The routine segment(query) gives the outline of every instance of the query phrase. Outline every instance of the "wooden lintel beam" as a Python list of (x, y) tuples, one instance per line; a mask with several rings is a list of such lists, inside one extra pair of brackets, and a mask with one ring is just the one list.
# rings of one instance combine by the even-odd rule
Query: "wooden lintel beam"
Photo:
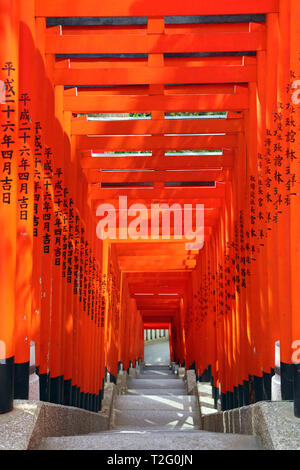
[(216, 0), (213, 2), (199, 2), (199, 0), (186, 0), (183, 2), (180, 0), (170, 0), (147, 2), (138, 2), (135, 0), (122, 0), (121, 2), (109, 0), (87, 0), (83, 1), (65, 0), (60, 0), (58, 3), (51, 0), (36, 0), (35, 9), (36, 16), (53, 17), (111, 17), (115, 16), (120, 17), (143, 16), (154, 17), (192, 15), (226, 15), (249, 14), (257, 14), (271, 12), (278, 12), (279, 8), (279, 0), (273, 0), (232, 0)]
[[(85, 96), (89, 95), (104, 96), (111, 96), (115, 95), (122, 96), (147, 96), (153, 93), (148, 85), (129, 85), (125, 86), (120, 85), (116, 86), (105, 87), (93, 86), (80, 86), (65, 89), (63, 94), (71, 96)], [(219, 94), (230, 94), (239, 93), (248, 85), (236, 85), (228, 83), (226, 84), (182, 84), (168, 85), (164, 86), (163, 94), (167, 96), (172, 95), (196, 95)]]
[(203, 33), (199, 32), (196, 34), (172, 34), (155, 35), (139, 34), (138, 39), (136, 34), (126, 35), (111, 34), (87, 35), (84, 37), (80, 35), (54, 35), (53, 33), (46, 35), (46, 52), (54, 54), (105, 54), (160, 53), (226, 52), (243, 51), (255, 51), (265, 49), (265, 34), (261, 32), (237, 32)]
[(257, 75), (257, 70), (256, 65), (249, 65), (239, 66), (234, 66), (196, 67), (178, 67), (174, 66), (162, 67), (146, 67), (114, 68), (95, 68), (91, 67), (86, 69), (76, 68), (67, 69), (63, 68), (56, 68), (54, 72), (54, 85), (121, 85), (127, 84), (132, 85), (144, 84), (207, 83), (246, 83), (252, 81), (256, 81)]
[(86, 173), (88, 183), (123, 183), (154, 182), (180, 182), (203, 181), (224, 181), (230, 179), (230, 171), (216, 170), (173, 171), (147, 171), (141, 172), (137, 171), (133, 172), (119, 171), (111, 171), (111, 172), (95, 170), (87, 170)]
[(130, 199), (159, 200), (169, 200), (190, 199), (198, 200), (199, 201), (207, 199), (221, 199), (225, 197), (225, 185), (221, 183), (215, 188), (205, 188), (201, 187), (193, 188), (166, 188), (160, 189), (146, 188), (106, 188), (90, 187), (89, 192), (89, 199), (99, 200), (116, 199), (121, 195), (126, 196)]
[(64, 107), (65, 111), (71, 111), (74, 113), (120, 113), (161, 111), (170, 112), (182, 112), (231, 111), (240, 111), (248, 108), (248, 96), (245, 94), (195, 95), (169, 95), (135, 96), (99, 96), (95, 95), (79, 96), (64, 96)]
[(88, 120), (75, 117), (72, 121), (72, 135), (107, 135), (111, 136), (116, 135), (133, 135), (183, 134), (219, 133), (236, 133), (243, 131), (243, 119), (177, 119), (155, 120), (121, 120), (117, 121), (93, 120)]
[(229, 152), (222, 155), (211, 155), (207, 154), (203, 155), (188, 155), (182, 154), (182, 155), (158, 157), (152, 156), (136, 156), (120, 157), (116, 156), (108, 157), (82, 157), (80, 161), (82, 169), (112, 169), (116, 170), (121, 169), (153, 169), (157, 170), (180, 169), (201, 169), (206, 168), (210, 169), (229, 168), (233, 166), (234, 160), (234, 152)]
[(236, 136), (232, 135), (206, 135), (196, 136), (124, 136), (106, 137), (80, 136), (77, 140), (77, 150), (91, 150), (95, 152), (100, 151), (138, 151), (163, 150), (167, 151), (178, 150), (220, 150), (224, 148), (232, 148), (237, 147), (238, 143)]

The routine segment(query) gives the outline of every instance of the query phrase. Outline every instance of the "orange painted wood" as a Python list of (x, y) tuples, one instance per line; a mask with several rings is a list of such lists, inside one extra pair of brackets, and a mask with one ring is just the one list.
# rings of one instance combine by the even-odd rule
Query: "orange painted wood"
[[(1, 304), (0, 327), (0, 359), (5, 360), (14, 356), (14, 333), (15, 311), (16, 240), (17, 218), (17, 173), (18, 141), (17, 137), (18, 113), (18, 80), (19, 76), (18, 37), (19, 24), (17, 20), (15, 5), (9, 0), (4, 0), (1, 4), (0, 26), (2, 33), (2, 45), (0, 55), (0, 79), (2, 83), (2, 98), (0, 123), (3, 127), (8, 121), (12, 126), (2, 128), (0, 148), (1, 152), (12, 151), (13, 153), (1, 154), (12, 157), (10, 166), (5, 170), (4, 161), (11, 161), (2, 158), (0, 194), (0, 215), (1, 249), (2, 257), (0, 265), (0, 294)], [(9, 91), (9, 87), (4, 89), (4, 83), (10, 80), (14, 90)]]
[[(143, 76), (147, 67), (156, 68), (166, 66), (168, 71), (169, 67), (184, 68), (194, 68), (219, 67), (256, 66), (256, 56), (235, 56), (225, 55), (227, 56), (218, 55), (198, 57), (189, 56), (171, 57), (163, 57), (163, 54), (149, 54), (149, 58), (145, 57), (130, 58), (130, 57), (121, 58), (115, 57), (98, 58), (84, 57), (73, 57), (68, 59), (64, 58), (56, 58), (55, 62), (57, 70), (85, 70), (96, 69), (101, 71), (109, 69), (112, 73), (116, 70), (134, 69), (140, 71), (141, 76)], [(153, 56), (160, 56), (159, 60), (155, 59), (158, 62), (154, 62)], [(199, 84), (205, 84), (205, 82), (196, 82)], [(145, 85), (145, 83), (136, 83), (140, 85)], [(224, 83), (237, 83), (233, 81)], [(176, 84), (176, 81), (169, 84)], [(207, 82), (210, 84), (215, 82)], [(129, 84), (134, 86), (134, 83)]]
[(196, 171), (158, 171), (138, 172), (140, 171), (132, 172), (120, 172), (116, 171), (110, 172), (101, 172), (98, 170), (87, 170), (87, 178), (89, 183), (132, 182), (130, 183), (139, 182), (152, 182), (156, 181), (167, 182), (212, 181), (223, 181), (229, 177), (226, 172), (218, 170), (214, 171)]
[[(292, 364), (292, 316), (291, 293), (291, 244), (291, 237), (287, 235), (291, 233), (291, 206), (289, 205), (283, 208), (279, 205), (278, 209), (274, 208), (272, 215), (278, 211), (280, 211), (279, 219), (277, 225), (277, 249), (280, 254), (278, 257), (278, 308), (280, 328), (280, 361), (287, 364)], [(291, 80), (290, 76), (291, 42), (290, 31), (292, 18), (291, 17), (291, 2), (281, 2), (281, 9), (279, 17), (280, 38), (279, 41), (279, 56), (277, 72), (277, 112), (281, 112), (283, 121), (290, 118), (290, 111), (287, 105), (290, 101), (290, 97), (287, 93), (287, 87)], [(284, 198), (286, 193), (285, 187), (276, 181), (273, 183), (277, 190), (279, 195)], [(292, 144), (285, 138), (282, 144), (282, 153), (284, 156), (290, 148)], [(288, 166), (288, 162), (283, 162), (283, 170)], [(278, 170), (275, 162), (273, 169)], [(274, 124), (274, 131), (276, 128), (276, 124)], [(287, 180), (282, 178), (284, 182)]]
[[(256, 56), (223, 56), (185, 57), (163, 57), (163, 54), (149, 54), (149, 58), (145, 57), (138, 57), (134, 58), (126, 57), (125, 58), (111, 57), (100, 58), (87, 56), (88, 57), (78, 57), (64, 58), (56, 57), (55, 64), (57, 70), (86, 70), (97, 69), (97, 72), (109, 69), (113, 74), (117, 70), (135, 70), (140, 71), (141, 76), (145, 75), (145, 71), (148, 67), (153, 68), (158, 68), (163, 66), (180, 68), (219, 67), (245, 66), (256, 65)], [(139, 83), (132, 82), (128, 85), (137, 85), (141, 86), (147, 84), (143, 82)], [(154, 56), (159, 56), (159, 60), (154, 61)], [(197, 82), (200, 84), (205, 84), (205, 82)], [(117, 83), (114, 85), (121, 85), (121, 83)], [(176, 85), (176, 82), (169, 83)]]
[(112, 199), (121, 195), (127, 195), (130, 199), (134, 198), (141, 199), (193, 199), (223, 198), (225, 194), (224, 191), (224, 185), (220, 184), (215, 188), (164, 188), (164, 190), (148, 188), (150, 189), (140, 188), (136, 189), (120, 188), (105, 188), (99, 189), (96, 187), (90, 187), (89, 197), (92, 199)]
[(216, 15), (221, 14), (225, 15), (276, 12), (279, 6), (277, 0), (259, 0), (245, 1), (242, 3), (238, 0), (227, 0), (225, 5), (223, 0), (216, 1), (212, 4), (208, 3), (199, 4), (198, 0), (188, 0), (183, 3), (178, 0), (166, 0), (162, 3), (157, 1), (151, 3), (137, 2), (134, 0), (123, 0), (122, 3), (114, 1), (106, 0), (100, 3), (96, 0), (90, 0), (77, 4), (70, 0), (62, 0), (57, 4), (50, 1), (37, 0), (36, 5), (36, 16), (50, 16), (54, 17), (83, 16), (146, 16), (150, 17), (179, 15)]
[(64, 346), (63, 350), (64, 380), (68, 380), (72, 379), (74, 373), (73, 368), (73, 361), (74, 349), (73, 332), (76, 328), (75, 323), (75, 307), (76, 309), (75, 296), (73, 291), (74, 277), (74, 255), (75, 251), (74, 230), (75, 221), (74, 210), (74, 202), (71, 198), (74, 193), (75, 179), (75, 170), (72, 174), (69, 162), (72, 157), (73, 147), (70, 133), (71, 129), (71, 113), (64, 113), (64, 128), (67, 137), (64, 142), (64, 152), (66, 165), (65, 170), (66, 185), (69, 192), (67, 198), (68, 203), (67, 210), (67, 233), (65, 233), (67, 246), (66, 256), (65, 279), (65, 291), (63, 309), (63, 332)]
[(145, 156), (107, 157), (82, 157), (80, 161), (82, 169), (154, 169), (158, 170), (169, 169), (199, 169), (203, 168), (216, 169), (224, 167), (232, 167), (234, 160), (234, 154), (229, 152), (228, 154), (220, 155), (203, 155), (199, 154), (199, 156), (192, 155), (172, 156), (154, 157), (146, 155)]
[(74, 97), (75, 96), (65, 96), (64, 101), (64, 110), (76, 113), (91, 113), (150, 112), (156, 110), (161, 110), (167, 112), (183, 112), (236, 111), (244, 110), (248, 108), (248, 95), (228, 94), (223, 95), (209, 95), (161, 96), (95, 96), (91, 95)]
[(169, 329), (169, 323), (168, 323), (166, 318), (163, 318), (158, 321), (160, 322), (155, 322), (155, 318), (153, 322), (151, 322), (151, 318), (146, 318), (147, 321), (144, 321), (144, 328), (147, 329)]
[(77, 147), (79, 151), (83, 150), (91, 150), (95, 152), (100, 151), (120, 151), (163, 150), (167, 151), (176, 150), (220, 150), (224, 148), (232, 148), (238, 145), (235, 136), (227, 135), (208, 135), (206, 136), (140, 136), (104, 137), (80, 136), (77, 141), (78, 142)]
[(79, 118), (72, 119), (72, 135), (105, 135), (109, 136), (118, 135), (126, 135), (163, 134), (185, 134), (234, 133), (242, 131), (243, 123), (241, 119), (187, 119), (153, 120), (121, 120), (117, 121), (93, 120), (88, 120)]
[[(32, 123), (34, 119), (35, 77), (31, 74), (21, 73), (19, 79), (19, 123), (20, 135), (28, 135), (28, 140), (19, 139), (18, 172), (17, 237), (16, 280), (16, 291), (15, 344), (15, 363), (30, 363), (30, 333), (32, 306), (32, 285), (33, 253), (33, 223), (34, 201), (34, 127)], [(35, 50), (32, 38), (35, 34), (34, 11), (34, 2), (30, 0), (23, 2), (20, 6), (20, 57), (19, 62), (21, 70), (26, 70), (28, 64), (35, 64)], [(21, 100), (26, 96), (30, 99), (27, 103)], [(24, 161), (24, 152), (26, 157), (25, 167), (21, 167)], [(21, 128), (27, 130), (21, 132)], [(26, 118), (26, 110), (28, 113)]]
[(118, 34), (104, 35), (76, 35), (76, 30), (74, 35), (56, 35), (50, 34), (46, 36), (46, 52), (54, 54), (92, 54), (109, 53), (113, 54), (126, 53), (160, 53), (217, 52), (250, 51), (261, 50), (265, 48), (265, 35), (261, 32), (235, 32), (237, 33), (226, 32), (214, 33), (200, 32), (196, 34), (181, 34), (139, 35), (137, 42), (136, 34), (119, 36)]
[[(166, 261), (168, 264), (168, 268), (174, 271), (178, 271), (185, 270), (190, 271), (196, 267), (196, 260), (188, 261), (184, 260), (180, 261), (173, 261), (167, 258), (160, 257), (158, 258), (154, 258), (148, 261), (147, 270), (149, 272), (165, 271)], [(129, 263), (124, 264), (124, 267), (121, 263), (120, 267), (125, 271), (128, 272), (138, 272), (144, 270), (145, 264), (141, 261), (138, 260), (134, 261), (134, 260)]]
[[(292, 327), (293, 353), (297, 350), (296, 355), (299, 362), (299, 344), (297, 341), (300, 337), (299, 301), (299, 292), (297, 288), (299, 285), (299, 269), (297, 268), (299, 261), (298, 241), (297, 241), (300, 228), (298, 213), (299, 213), (299, 202), (298, 197), (293, 196), (291, 203), (291, 224), (290, 241), (291, 253), (291, 302), (292, 306), (291, 310), (292, 322)], [(299, 17), (299, 3), (293, 0), (291, 1), (291, 49), (290, 54), (291, 70), (295, 72), (296, 77), (300, 78), (299, 53), (299, 41), (300, 33), (299, 22), (294, 20), (295, 18)], [(299, 188), (299, 165), (293, 160), (291, 171), (296, 174), (297, 182), (296, 191), (298, 194)], [(291, 142), (291, 149), (293, 149), (296, 155), (300, 148), (300, 139), (298, 134), (295, 138), (295, 142)], [(299, 104), (295, 106), (296, 110), (295, 120), (297, 128), (300, 129), (300, 117)], [(297, 91), (299, 87), (299, 82), (296, 89)], [(292, 91), (296, 91), (294, 87)]]
[[(100, 87), (92, 86), (88, 87), (72, 88), (65, 89), (65, 95), (68, 96), (95, 95), (103, 96), (110, 95), (108, 96), (117, 95), (121, 96), (124, 95), (142, 95), (146, 96), (156, 94), (162, 94), (153, 92), (148, 85), (130, 86), (126, 86), (118, 85), (120, 86)], [(164, 86), (164, 95), (173, 95), (190, 94), (194, 95), (199, 94), (228, 94), (239, 93), (242, 89), (247, 87), (247, 85), (221, 84), (201, 84), (197, 85), (189, 84), (182, 85), (178, 84), (179, 85), (168, 85)]]
[[(52, 180), (53, 200), (53, 209), (51, 229), (51, 237), (53, 241), (53, 251), (51, 254), (52, 259), (51, 288), (51, 334), (50, 357), (50, 378), (63, 376), (63, 320), (64, 316), (62, 300), (63, 296), (62, 267), (62, 253), (57, 258), (57, 248), (61, 250), (62, 246), (62, 238), (56, 233), (59, 229), (63, 230), (63, 216), (60, 212), (62, 208), (62, 197), (56, 197), (57, 189), (57, 185), (64, 186), (64, 167), (63, 162), (64, 156), (63, 152), (64, 148), (64, 137), (63, 130), (61, 126), (63, 122), (63, 87), (59, 86), (53, 90), (53, 110), (54, 114), (53, 119), (56, 118), (55, 124), (53, 124), (52, 131), (50, 138), (53, 151), (53, 175)], [(58, 168), (63, 172), (60, 177), (57, 172)], [(57, 237), (61, 239), (57, 243)], [(51, 107), (48, 111), (52, 111)]]
[(256, 80), (256, 65), (250, 65), (240, 66), (236, 66), (218, 67), (178, 67), (172, 66), (164, 67), (153, 67), (149, 68), (143, 67), (119, 68), (102, 68), (93, 69), (91, 66), (87, 69), (55, 69), (55, 84), (74, 85), (94, 85), (143, 84), (194, 83), (245, 83)]
[[(149, 248), (154, 251), (158, 250), (159, 253), (166, 253), (170, 248), (170, 252), (177, 250), (181, 253), (183, 252), (187, 254), (191, 253), (192, 256), (200, 250), (186, 250), (184, 238), (181, 240), (175, 239), (171, 232), (170, 239), (161, 238), (157, 239), (148, 238), (147, 240), (143, 239), (136, 240), (128, 239), (121, 239), (117, 238), (111, 242), (117, 246), (117, 253), (125, 255), (131, 253), (133, 257), (138, 253), (144, 254), (148, 252)], [(142, 288), (145, 287), (146, 291), (144, 292), (148, 292), (147, 288), (152, 292), (159, 294), (161, 288), (165, 287), (163, 282), (155, 281), (149, 278), (148, 281), (138, 288), (137, 292), (143, 292)], [(173, 281), (165, 280), (170, 287), (166, 292), (176, 293), (179, 288), (180, 292), (185, 287), (180, 284), (182, 280), (177, 278), (177, 284), (173, 278)], [(214, 216), (205, 216), (204, 218), (205, 222), (205, 227), (210, 227), (215, 226), (218, 221), (218, 218)], [(143, 276), (139, 278), (130, 280), (130, 285), (136, 285), (140, 282), (143, 283)], [(206, 211), (204, 212), (214, 212), (210, 210)], [(171, 230), (172, 228), (172, 220), (171, 222)], [(133, 293), (136, 292), (132, 290)]]

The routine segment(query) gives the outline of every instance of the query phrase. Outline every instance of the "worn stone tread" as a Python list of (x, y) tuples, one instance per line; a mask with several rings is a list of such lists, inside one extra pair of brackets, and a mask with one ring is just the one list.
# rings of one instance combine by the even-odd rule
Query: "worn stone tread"
[(156, 432), (149, 432), (148, 430), (134, 431), (128, 431), (117, 433), (100, 433), (97, 435), (89, 435), (43, 439), (39, 448), (41, 450), (130, 450), (209, 450), (258, 450), (261, 448), (257, 438), (250, 436), (235, 435), (205, 432), (206, 431), (187, 432), (183, 431), (179, 432), (172, 431)]
[(159, 389), (157, 388), (168, 389), (180, 389), (185, 390), (185, 386), (182, 380), (177, 380), (169, 379), (171, 380), (163, 379), (155, 379), (155, 380), (143, 378), (141, 379), (128, 379), (128, 387), (131, 388), (141, 389), (154, 388)]
[(118, 410), (162, 410), (185, 411), (196, 411), (198, 406), (196, 400), (195, 396), (175, 396), (171, 397), (159, 395), (145, 395), (143, 396), (120, 396), (116, 397), (115, 404), (115, 408)]
[(148, 396), (152, 395), (169, 396), (184, 396), (185, 394), (185, 390), (183, 389), (174, 389), (176, 388), (170, 389), (146, 388), (146, 389), (142, 388), (134, 389), (136, 388), (130, 388), (127, 390), (127, 394), (132, 396), (136, 396), (141, 395), (139, 396), (148, 395)]
[(178, 380), (178, 377), (173, 374), (156, 373), (158, 374), (153, 373), (149, 374), (143, 373), (135, 377), (138, 380), (144, 379), (151, 380), (160, 380), (158, 379), (168, 380), (171, 382), (175, 381), (173, 380)]
[(114, 414), (113, 427), (115, 428), (127, 426), (132, 426), (145, 428), (146, 427), (161, 426), (167, 429), (169, 426), (176, 427), (180, 429), (191, 428), (195, 426), (199, 427), (200, 421), (198, 413), (195, 412), (167, 410), (119, 410), (115, 409)]

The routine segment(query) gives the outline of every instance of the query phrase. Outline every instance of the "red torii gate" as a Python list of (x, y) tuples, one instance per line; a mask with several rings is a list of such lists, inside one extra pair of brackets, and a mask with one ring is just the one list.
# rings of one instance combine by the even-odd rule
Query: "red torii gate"
[[(1, 91), (1, 125), (0, 244), (2, 251), (0, 282), (0, 413), (11, 410), (14, 398), (28, 398), (30, 339), (35, 341), (41, 400), (82, 407), (94, 411), (100, 410), (105, 370), (115, 379), (121, 362), (125, 370), (143, 357), (143, 327), (170, 325), (172, 359), (196, 370), (197, 376), (212, 380), (216, 399), (220, 390), (223, 410), (250, 404), (250, 390), (254, 391), (254, 401), (271, 398), (271, 377), (274, 367), (274, 342), (280, 339), (282, 398), (295, 401), (295, 415), (300, 417), (300, 381), (299, 348), (300, 339), (299, 294), (299, 128), (299, 0), (220, 0), (205, 4), (195, 0), (154, 2), (127, 0), (116, 2), (89, 0), (82, 1), (2, 0), (0, 6), (1, 54), (0, 69)], [(148, 238), (126, 239), (118, 229), (115, 239), (99, 240), (96, 234), (98, 204), (115, 204), (120, 195), (150, 213), (152, 204), (204, 205), (204, 248), (187, 251), (184, 240), (176, 238), (175, 216), (171, 221), (169, 239), (163, 238), (163, 226), (158, 226), (158, 239), (150, 239), (151, 225), (148, 220)], [(146, 113), (141, 119), (91, 120), (85, 114)], [(167, 113), (196, 113), (204, 116), (178, 116), (172, 119)], [(109, 17), (111, 25), (104, 25), (102, 18)], [(116, 210), (118, 223), (123, 212)]]

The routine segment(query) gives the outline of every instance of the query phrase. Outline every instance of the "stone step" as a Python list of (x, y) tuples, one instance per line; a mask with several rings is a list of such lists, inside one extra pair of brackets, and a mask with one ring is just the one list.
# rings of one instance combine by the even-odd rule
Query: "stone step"
[(159, 370), (163, 369), (167, 369), (171, 370), (169, 364), (165, 364), (161, 363), (162, 364), (148, 364), (144, 366), (144, 370), (145, 369), (151, 368)]
[[(142, 428), (134, 426), (130, 426), (126, 427), (126, 429), (122, 427), (108, 430), (109, 431), (101, 431), (101, 435), (108, 434), (121, 434), (129, 432), (133, 434), (140, 434), (149, 435), (153, 433), (179, 433), (177, 432), (186, 433), (199, 433), (199, 429), (192, 428), (187, 428), (183, 430), (179, 431), (175, 428), (171, 427), (167, 428), (159, 426), (154, 426), (150, 428), (146, 427), (147, 428)], [(87, 435), (93, 435), (98, 436), (99, 432), (97, 433), (91, 433)]]
[(208, 382), (201, 382), (197, 384), (200, 399), (201, 413), (204, 416), (210, 414), (217, 413), (217, 411), (215, 408), (214, 404), (214, 400), (212, 397), (212, 387), (210, 383)]
[(178, 380), (178, 377), (176, 376), (170, 375), (172, 376), (165, 375), (147, 374), (141, 374), (135, 377), (138, 380), (155, 380), (153, 381), (160, 380), (169, 380), (171, 381)]
[(126, 427), (131, 426), (143, 428), (148, 428), (153, 426), (157, 427), (162, 426), (166, 427), (166, 431), (169, 426), (174, 428), (175, 427), (179, 429), (192, 428), (199, 427), (200, 421), (198, 413), (191, 411), (157, 410), (122, 410), (114, 409), (113, 416), (113, 424), (112, 428)]
[(189, 411), (187, 412), (197, 411), (198, 406), (196, 400), (195, 396), (176, 396), (172, 397), (157, 395), (148, 396), (117, 396), (114, 405), (117, 410), (158, 410)]
[(142, 374), (136, 376), (136, 378), (144, 378), (165, 379), (179, 379), (177, 378), (179, 377), (172, 373), (157, 371), (146, 371), (148, 372), (140, 373)]
[(100, 433), (96, 435), (85, 435), (65, 437), (55, 437), (43, 439), (38, 450), (134, 450), (172, 450), (176, 449), (181, 450), (257, 450), (261, 449), (260, 444), (256, 437), (242, 435), (214, 433), (202, 431), (180, 431), (182, 432), (170, 431), (156, 432), (152, 430), (140, 430), (132, 431), (128, 431)]
[(159, 395), (162, 396), (186, 396), (185, 389), (169, 388), (164, 389), (162, 388), (132, 388), (128, 388), (127, 393), (127, 395), (136, 396), (140, 395), (141, 396)]
[(154, 379), (156, 380), (140, 378), (142, 379), (128, 379), (128, 387), (131, 388), (140, 388), (145, 389), (149, 388), (174, 389), (180, 389), (185, 390), (185, 386), (182, 380), (164, 379)]

